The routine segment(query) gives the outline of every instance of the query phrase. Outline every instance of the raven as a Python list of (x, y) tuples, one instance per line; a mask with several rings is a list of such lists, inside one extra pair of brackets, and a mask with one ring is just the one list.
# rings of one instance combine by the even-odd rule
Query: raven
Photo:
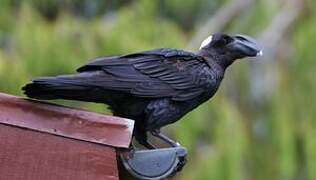
[(137, 141), (147, 148), (155, 148), (155, 146), (147, 140), (147, 132), (151, 132), (155, 136), (174, 146), (178, 145), (167, 137), (160, 133), (160, 128), (177, 121), (186, 114), (213, 96), (219, 87), (224, 75), (226, 68), (236, 60), (246, 57), (254, 57), (262, 54), (262, 52), (254, 39), (248, 36), (242, 35), (230, 35), (222, 33), (215, 33), (203, 41), (199, 50), (196, 54), (182, 50), (167, 48), (158, 49), (124, 55), (107, 57), (102, 57), (94, 59), (87, 64), (77, 69), (78, 74), (62, 75), (54, 77), (41, 77), (33, 79), (31, 83), (27, 84), (22, 88), (27, 96), (32, 98), (48, 100), (53, 99), (63, 99), (102, 103), (108, 104), (114, 115), (123, 117), (135, 120), (135, 126), (133, 134)]

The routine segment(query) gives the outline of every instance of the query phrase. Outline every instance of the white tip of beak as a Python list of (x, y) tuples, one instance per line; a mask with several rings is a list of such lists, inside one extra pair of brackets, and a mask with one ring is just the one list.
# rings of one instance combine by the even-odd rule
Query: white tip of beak
[(263, 51), (261, 49), (257, 54), (256, 56), (263, 56)]

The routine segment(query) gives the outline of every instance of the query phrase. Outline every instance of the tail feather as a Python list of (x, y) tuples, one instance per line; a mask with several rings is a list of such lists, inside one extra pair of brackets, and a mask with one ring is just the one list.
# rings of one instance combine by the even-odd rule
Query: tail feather
[(109, 108), (118, 114), (123, 115), (127, 112), (136, 115), (131, 115), (130, 118), (138, 116), (142, 113), (142, 109), (146, 106), (147, 102), (146, 100), (140, 101), (135, 101), (135, 98), (129, 94), (124, 92), (105, 88), (100, 84), (101, 80), (91, 76), (92, 74), (88, 74), (81, 73), (73, 75), (67, 75), (52, 77), (43, 77), (37, 78), (33, 80), (29, 83), (25, 85), (22, 89), (27, 96), (31, 98), (44, 100), (61, 99), (72, 100), (76, 100), (90, 102), (103, 103), (109, 105)]
[(43, 77), (35, 79), (30, 83), (25, 85), (22, 89), (27, 96), (31, 98), (40, 99), (47, 99), (45, 100), (54, 99), (75, 99), (82, 100), (82, 98), (85, 94), (88, 89), (88, 87), (81, 84), (70, 78), (48, 77)]

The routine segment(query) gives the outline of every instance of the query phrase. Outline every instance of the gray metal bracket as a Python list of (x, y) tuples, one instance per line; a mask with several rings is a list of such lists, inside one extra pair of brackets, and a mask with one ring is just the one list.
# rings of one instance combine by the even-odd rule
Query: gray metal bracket
[(146, 180), (154, 180), (163, 179), (174, 176), (178, 172), (182, 169), (186, 162), (186, 158), (187, 152), (184, 147), (178, 146), (180, 147), (166, 148), (150, 150), (131, 151), (127, 153), (121, 154), (120, 157), (122, 161), (124, 166), (129, 173), (135, 177), (139, 179)]

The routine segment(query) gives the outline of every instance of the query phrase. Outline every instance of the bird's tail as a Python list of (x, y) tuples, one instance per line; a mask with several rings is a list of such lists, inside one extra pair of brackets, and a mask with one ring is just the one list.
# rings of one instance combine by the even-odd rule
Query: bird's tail
[(89, 87), (85, 86), (72, 75), (67, 76), (47, 77), (42, 77), (34, 79), (31, 83), (25, 85), (22, 89), (27, 96), (31, 98), (48, 100), (51, 99), (67, 99), (80, 100), (84, 100), (83, 98), (89, 90)]

